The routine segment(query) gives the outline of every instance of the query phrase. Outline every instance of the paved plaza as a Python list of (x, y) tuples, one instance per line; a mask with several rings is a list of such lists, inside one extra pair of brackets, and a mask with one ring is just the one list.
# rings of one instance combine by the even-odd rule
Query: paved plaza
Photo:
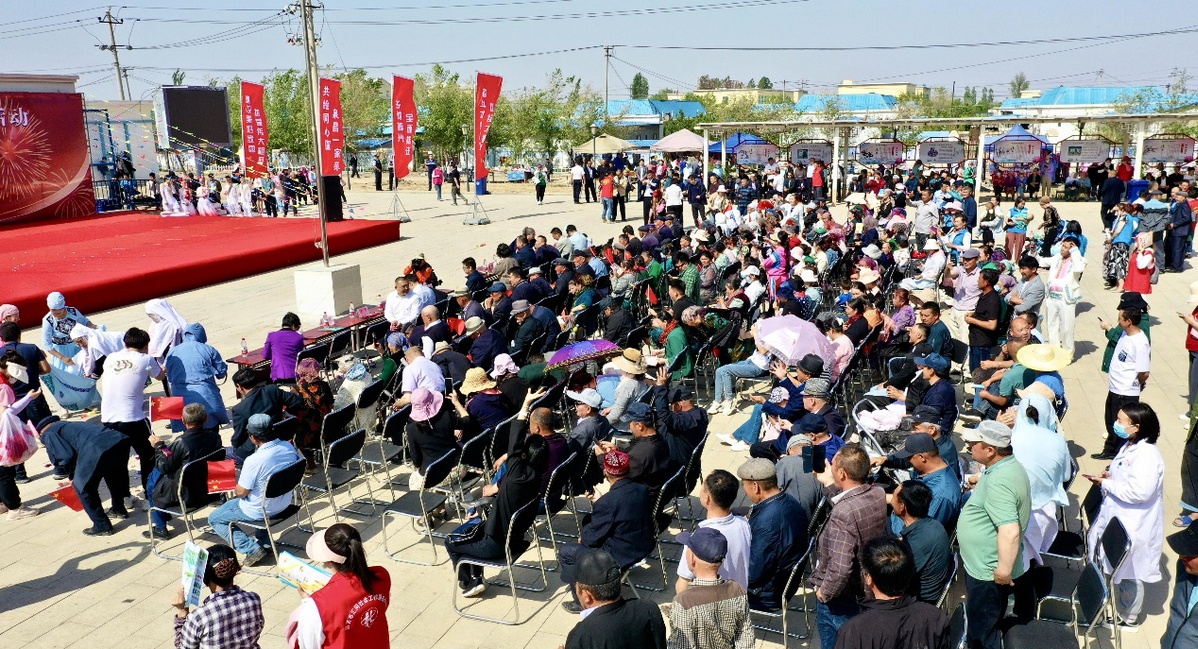
[[(55, 485), (43, 450), (27, 464), (34, 482), (21, 486), (22, 496), (43, 515), (23, 522), (0, 522), (0, 648), (146, 649), (173, 646), (171, 600), (180, 578), (180, 563), (152, 557), (142, 533), (148, 525), (140, 509), (109, 538), (89, 538), (80, 533), (90, 522), (47, 496)], [(541, 233), (572, 223), (599, 242), (616, 235), (624, 223), (601, 224), (597, 204), (574, 205), (566, 193), (551, 193), (543, 205), (536, 205), (531, 188), (505, 187), (484, 198), (491, 225), (463, 226), (471, 208), (437, 201), (431, 192), (405, 191), (400, 195), (413, 221), (403, 225), (401, 242), (335, 257), (334, 262), (360, 264), (365, 301), (376, 302), (392, 288), (392, 281), (414, 256), (424, 254), (448, 288), (462, 285), (458, 262), (467, 255), (489, 261), (497, 243), (510, 241), (522, 226), (531, 226)], [(394, 647), (451, 649), (559, 647), (578, 619), (559, 608), (566, 592), (556, 573), (549, 573), (549, 589), (542, 593), (521, 593), (521, 625), (511, 627), (460, 618), (450, 605), (455, 579), (448, 562), (431, 568), (393, 562), (384, 552), (380, 519), (348, 516), (342, 519), (359, 525), (371, 562), (390, 570), (393, 582), (388, 618)], [(1089, 239), (1083, 301), (1077, 312), (1077, 361), (1063, 371), (1071, 407), (1063, 428), (1084, 473), (1100, 474), (1105, 464), (1088, 457), (1101, 447), (1106, 376), (1099, 371), (1104, 341), (1097, 317), (1116, 322), (1117, 293), (1103, 289), (1101, 274), (1102, 240), (1097, 203), (1059, 203), (1062, 218), (1081, 220)], [(1156, 409), (1164, 427), (1159, 443), (1165, 462), (1166, 519), (1176, 516), (1185, 431), (1177, 416), (1185, 409), (1188, 358), (1184, 348), (1185, 326), (1177, 316), (1198, 273), (1191, 270), (1181, 274), (1164, 274), (1151, 296), (1153, 355), (1151, 377), (1142, 399)], [(211, 343), (227, 358), (236, 354), (243, 336), (255, 348), (295, 304), (292, 269), (281, 270), (167, 297), (186, 319), (204, 324)], [(262, 647), (282, 647), (287, 617), (300, 601), (298, 594), (274, 578), (242, 574), (237, 584), (262, 596), (266, 618)], [(1159, 647), (1176, 556), (1164, 557), (1166, 579), (1148, 586), (1144, 627), (1122, 636), (1125, 649)], [(748, 455), (733, 453), (714, 439), (714, 434), (731, 432), (746, 414), (714, 417), (703, 467), (735, 469)], [(355, 218), (382, 218), (390, 215), (392, 194), (361, 190), (368, 183), (356, 184), (348, 195)], [(141, 304), (87, 315), (112, 330), (149, 326)], [(500, 617), (508, 613), (510, 599), (501, 588), (495, 587), (471, 606), (483, 614)], [(392, 542), (405, 547), (418, 539), (408, 522), (391, 522)], [(327, 505), (313, 509), (319, 528), (334, 522)], [(236, 403), (231, 380), (221, 386), (227, 406)], [(778, 646), (778, 635), (759, 635), (758, 646)], [(177, 533), (165, 549), (177, 553), (185, 536)], [(410, 549), (407, 556), (427, 559), (427, 545)], [(629, 223), (640, 225), (640, 205), (633, 203)], [(1078, 479), (1073, 487), (1075, 501), (1090, 484)], [(24, 313), (22, 324), (34, 324), (43, 313)], [(1100, 646), (1111, 647), (1108, 631), (1098, 631)], [(633, 577), (645, 583), (655, 572), (640, 570)], [(39, 342), (41, 332), (26, 331), (26, 342)], [(672, 587), (656, 599), (669, 601)], [(291, 533), (291, 542), (302, 542), (302, 535)], [(815, 647), (819, 640), (811, 639), (802, 646)]]

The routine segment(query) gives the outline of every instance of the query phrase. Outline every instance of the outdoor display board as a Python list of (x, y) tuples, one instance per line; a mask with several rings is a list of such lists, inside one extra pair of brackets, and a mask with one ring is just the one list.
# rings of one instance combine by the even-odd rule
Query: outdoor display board
[(1090, 164), (1102, 162), (1111, 156), (1111, 142), (1102, 138), (1094, 138), (1092, 139), (1067, 139), (1058, 143), (1060, 160), (1064, 163), (1079, 164)]
[(1149, 138), (1144, 141), (1144, 151), (1142, 157), (1143, 163), (1182, 163), (1194, 160), (1195, 144), (1195, 139), (1182, 136)]
[(93, 214), (96, 208), (91, 176), (90, 157), (84, 119), (83, 98), (82, 94), (0, 92), (0, 224), (69, 218)]
[(1015, 139), (999, 139), (993, 143), (990, 158), (992, 162), (999, 164), (1029, 164), (1035, 162), (1041, 158), (1044, 144), (1040, 139)]
[(740, 144), (737, 148), (735, 153), (737, 162), (741, 164), (749, 164), (762, 165), (767, 164), (769, 158), (777, 158), (778, 154), (778, 148), (775, 144), (766, 143), (762, 144)]
[(229, 107), (226, 88), (205, 86), (165, 86), (155, 95), (155, 116), (158, 126), (158, 146), (162, 149), (187, 149), (206, 146), (219, 147), (232, 146), (232, 136)]
[(862, 163), (868, 165), (878, 165), (883, 164), (890, 165), (901, 164), (904, 160), (904, 144), (899, 141), (866, 141), (857, 146), (857, 159)]
[(931, 140), (918, 143), (916, 158), (928, 165), (944, 165), (957, 164), (965, 160), (965, 144), (958, 140)]
[(833, 146), (830, 142), (822, 141), (806, 141), (793, 144), (789, 149), (790, 161), (796, 164), (808, 165), (814, 160), (820, 160), (826, 163), (832, 159), (833, 155)]

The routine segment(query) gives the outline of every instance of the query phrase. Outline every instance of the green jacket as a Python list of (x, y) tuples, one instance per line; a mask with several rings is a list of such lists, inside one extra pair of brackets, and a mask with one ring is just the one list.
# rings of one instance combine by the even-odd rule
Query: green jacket
[[(1122, 328), (1117, 325), (1106, 331), (1107, 344), (1104, 353), (1101, 369), (1104, 373), (1109, 372), (1109, 368), (1117, 343), (1123, 332)], [(1149, 315), (1145, 312), (1141, 318), (1139, 325), (1151, 343), (1150, 320)]]
[(693, 370), (693, 356), (688, 343), (685, 331), (682, 327), (678, 325), (666, 336), (665, 347), (667, 362), (671, 364), (679, 354), (684, 354), (684, 360), (680, 370), (671, 374), (671, 380), (679, 380), (692, 374)]

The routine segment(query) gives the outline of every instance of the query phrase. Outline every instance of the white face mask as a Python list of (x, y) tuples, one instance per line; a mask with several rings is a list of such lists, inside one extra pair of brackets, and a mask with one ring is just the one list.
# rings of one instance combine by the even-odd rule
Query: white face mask
[(14, 363), (8, 364), (6, 373), (11, 379), (23, 383), (29, 383), (29, 378), (27, 369)]

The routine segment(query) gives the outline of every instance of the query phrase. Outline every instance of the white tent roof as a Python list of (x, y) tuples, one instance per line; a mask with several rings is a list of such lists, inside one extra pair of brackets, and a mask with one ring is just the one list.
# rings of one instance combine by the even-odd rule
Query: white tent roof
[(627, 141), (608, 134), (600, 134), (599, 136), (582, 144), (574, 145), (573, 150), (578, 153), (594, 153), (598, 155), (617, 153), (632, 150), (637, 148), (635, 145)]
[(703, 137), (687, 129), (684, 129), (671, 134), (660, 140), (650, 148), (651, 150), (665, 152), (687, 152), (702, 151), (706, 148)]

